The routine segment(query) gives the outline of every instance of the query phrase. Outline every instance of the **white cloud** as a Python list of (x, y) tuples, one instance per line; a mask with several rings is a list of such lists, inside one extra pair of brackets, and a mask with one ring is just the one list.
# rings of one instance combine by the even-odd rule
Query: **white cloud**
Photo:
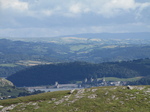
[(12, 10), (21, 11), (28, 10), (28, 4), (26, 2), (22, 2), (18, 0), (0, 0), (1, 5), (1, 9), (8, 9)]
[[(144, 10), (148, 8), (149, 8), (150, 8), (150, 2), (145, 2), (147, 3), (141, 3), (143, 4), (137, 3), (138, 11), (136, 13), (136, 19), (139, 19), (143, 17), (142, 12)], [(148, 10), (149, 10), (150, 9), (148, 9)]]
[(78, 4), (74, 4), (69, 8), (71, 9), (69, 9), (71, 13), (80, 13), (81, 11), (81, 6), (82, 8), (81, 4), (77, 3)]
[(130, 10), (135, 8), (136, 6), (135, 2), (133, 1), (135, 0), (127, 0), (129, 1), (125, 0), (110, 0), (110, 2), (106, 2), (103, 6), (102, 4), (102, 7), (99, 11), (99, 13), (103, 15), (104, 16), (109, 17), (114, 16), (121, 13), (125, 11), (130, 11)]
[(41, 11), (44, 15), (51, 16), (53, 13), (53, 11), (49, 10), (44, 10), (42, 11)]

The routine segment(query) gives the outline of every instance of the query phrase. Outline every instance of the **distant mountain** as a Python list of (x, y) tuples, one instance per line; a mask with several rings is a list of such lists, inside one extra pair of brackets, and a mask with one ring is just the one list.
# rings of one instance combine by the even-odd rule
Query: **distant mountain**
[(113, 77), (124, 78), (128, 78), (140, 76), (146, 77), (144, 76), (149, 76), (150, 72), (150, 59), (140, 59), (138, 60), (130, 61), (124, 62), (126, 61), (120, 62), (108, 63), (94, 64), (82, 62), (61, 63), (57, 64), (43, 65), (31, 67), (18, 72), (8, 77), (7, 79), (11, 81), (17, 86), (32, 86), (49, 85), (53, 84), (57, 81), (62, 84), (63, 83), (69, 83), (71, 82), (84, 80), (86, 78), (93, 78), (97, 77), (100, 78), (105, 76), (106, 77)]
[(150, 32), (136, 32), (132, 33), (89, 33), (81, 34), (71, 35), (59, 36), (62, 37), (75, 37), (90, 38), (94, 38), (109, 39), (150, 39)]

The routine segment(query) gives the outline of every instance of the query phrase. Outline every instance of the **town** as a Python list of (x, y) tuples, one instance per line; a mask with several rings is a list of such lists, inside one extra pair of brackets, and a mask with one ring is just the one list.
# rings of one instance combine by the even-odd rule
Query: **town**
[(105, 77), (101, 78), (103, 79), (95, 78), (86, 78), (82, 81), (80, 83), (70, 84), (58, 84), (60, 83), (56, 81), (54, 85), (43, 86), (33, 87), (25, 87), (28, 91), (41, 90), (47, 92), (53, 91), (66, 90), (76, 89), (85, 88), (95, 87), (102, 86), (125, 86), (127, 82), (125, 81), (106, 81)]

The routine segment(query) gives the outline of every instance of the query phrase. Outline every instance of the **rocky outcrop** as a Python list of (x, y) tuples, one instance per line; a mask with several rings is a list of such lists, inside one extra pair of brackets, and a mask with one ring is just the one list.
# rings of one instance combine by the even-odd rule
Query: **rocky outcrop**
[(3, 78), (0, 78), (0, 87), (10, 86), (14, 86), (14, 84), (10, 81), (7, 80)]

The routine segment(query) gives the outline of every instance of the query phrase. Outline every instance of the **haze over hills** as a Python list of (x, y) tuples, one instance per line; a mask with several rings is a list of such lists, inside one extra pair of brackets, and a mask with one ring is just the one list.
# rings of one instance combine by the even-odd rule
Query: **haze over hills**
[(150, 37), (150, 32), (135, 32), (131, 33), (87, 33), (81, 34), (71, 35), (59, 36), (62, 37), (78, 37), (93, 38), (108, 39), (149, 39)]
[[(88, 42), (90, 38), (92, 42), (92, 39), (105, 39), (103, 40), (107, 39), (105, 40), (109, 39), (114, 40), (119, 39), (123, 40), (121, 39), (126, 40), (140, 40), (138, 39), (143, 40), (149, 40), (150, 36), (150, 32), (135, 32), (133, 33), (86, 33), (80, 34), (70, 35), (66, 35), (54, 37), (39, 37), (41, 38), (37, 37), (23, 37), (25, 38), (21, 37), (3, 37), (6, 38), (14, 40), (30, 41), (39, 42), (48, 42), (50, 41), (58, 43), (64, 43), (62, 42), (66, 43), (67, 41), (69, 43), (71, 42), (67, 40), (68, 39), (74, 39), (78, 40), (78, 43), (84, 42)], [(65, 38), (66, 40), (66, 42), (65, 42)]]

